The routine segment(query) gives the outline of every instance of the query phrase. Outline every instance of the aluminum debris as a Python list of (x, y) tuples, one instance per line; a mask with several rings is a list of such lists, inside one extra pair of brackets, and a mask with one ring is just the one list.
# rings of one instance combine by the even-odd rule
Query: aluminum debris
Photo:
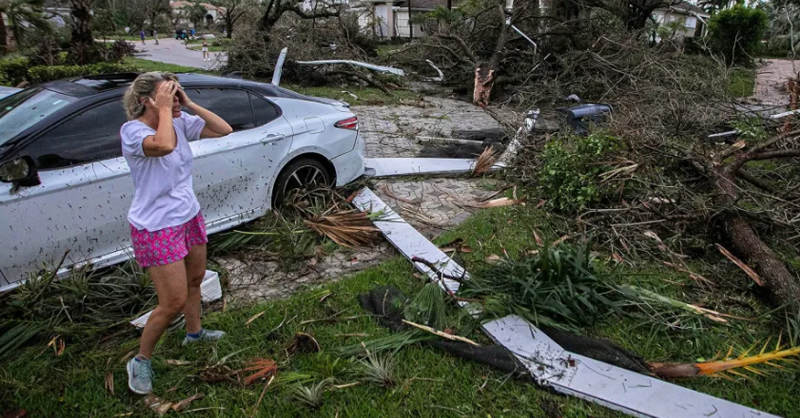
[(371, 64), (363, 62), (350, 60), (319, 60), (315, 61), (296, 61), (297, 64), (304, 65), (325, 65), (346, 64), (366, 68), (373, 71), (392, 74), (400, 76), (404, 76), (405, 74), (403, 70), (397, 68), (385, 66)]
[[(474, 167), (476, 159), (440, 158), (366, 158), (365, 161), (366, 170), (365, 175), (373, 177), (384, 177), (410, 175), (425, 174), (436, 174), (467, 173), (471, 172)], [(505, 167), (504, 164), (498, 163), (493, 166), (493, 169), (499, 169)]]
[[(460, 277), (465, 275), (464, 269), (401, 217), (368, 188), (364, 188), (352, 199), (352, 203), (359, 209), (371, 213), (382, 213), (380, 219), (373, 222), (376, 226), (385, 236), (404, 256), (410, 260), (414, 257), (426, 260), (439, 268), (440, 272), (447, 276)], [(439, 281), (439, 275), (429, 267), (421, 263), (414, 263), (415, 267), (433, 281)], [(457, 281), (444, 278), (445, 289), (454, 292), (458, 291), (459, 285)]]
[(271, 84), (276, 85), (274, 86), (279, 86), (282, 75), (282, 68), (284, 64), (288, 51), (288, 47), (284, 47), (281, 51), (278, 59), (276, 63)]
[(776, 119), (780, 119), (793, 115), (800, 113), (800, 109), (796, 109), (798, 110), (793, 110), (781, 113), (770, 115), (770, 118), (774, 120)]
[(498, 159), (498, 165), (505, 167), (515, 157), (522, 145), (521, 139), (532, 133), (538, 120), (541, 111), (538, 109), (533, 109), (526, 112), (523, 125), (519, 127), (515, 135), (509, 143), (504, 152)]
[(778, 417), (751, 408), (695, 391), (648, 376), (630, 371), (580, 355), (566, 351), (543, 332), (520, 317), (511, 315), (484, 324), (483, 328), (494, 340), (508, 349), (525, 365), (539, 384), (550, 387), (558, 392), (594, 402), (612, 409), (637, 417), (673, 417), (694, 418), (723, 417)]
[[(686, 418), (732, 417), (741, 418), (768, 418), (776, 416), (621, 368), (577, 354), (566, 351), (540, 330), (518, 316), (511, 315), (483, 324), (484, 331), (499, 344), (506, 348), (524, 364), (538, 384), (551, 388), (560, 393), (581, 398), (636, 417), (669, 418), (679, 417)], [(370, 190), (366, 187), (352, 199), (352, 203), (361, 210), (383, 215), (373, 223), (407, 259), (423, 259), (439, 269), (438, 273), (424, 263), (414, 262), (414, 267), (444, 288), (448, 293), (455, 294), (459, 288), (459, 282), (445, 278), (451, 276), (468, 280), (470, 275), (466, 271), (404, 220)]]
[[(222, 291), (219, 276), (217, 272), (206, 270), (203, 282), (201, 284), (201, 298), (202, 302), (209, 302), (217, 300), (222, 297)], [(143, 328), (152, 312), (152, 310), (129, 322), (137, 328)]]
[(444, 79), (444, 74), (431, 60), (427, 59), (425, 61), (434, 69), (436, 70), (439, 75), (437, 76), (439, 77), (432, 77), (428, 79), (428, 80), (436, 82), (442, 82)]

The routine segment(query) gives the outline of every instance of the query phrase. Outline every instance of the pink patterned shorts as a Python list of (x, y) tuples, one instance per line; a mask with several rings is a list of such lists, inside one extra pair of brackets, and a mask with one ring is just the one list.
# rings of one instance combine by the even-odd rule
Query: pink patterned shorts
[(181, 225), (167, 228), (152, 232), (137, 229), (131, 224), (131, 233), (135, 257), (139, 265), (144, 268), (148, 267), (165, 265), (179, 261), (186, 257), (193, 245), (203, 245), (208, 242), (204, 219), (200, 212), (196, 217)]

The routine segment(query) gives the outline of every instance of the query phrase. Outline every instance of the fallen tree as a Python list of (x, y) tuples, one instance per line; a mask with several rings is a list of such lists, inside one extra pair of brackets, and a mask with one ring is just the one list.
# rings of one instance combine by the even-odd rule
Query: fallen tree
[[(509, 180), (542, 190), (554, 181), (575, 178), (570, 189), (561, 188), (559, 195), (543, 194), (542, 199), (582, 202), (574, 207), (551, 206), (567, 215), (575, 215), (574, 228), (601, 238), (602, 248), (616, 254), (642, 254), (691, 272), (686, 265), (693, 260), (713, 263), (720, 258), (716, 245), (729, 248), (759, 280), (753, 285), (779, 306), (798, 304), (800, 288), (796, 269), (786, 263), (798, 254), (790, 243), (800, 237), (800, 199), (797, 164), (800, 153), (800, 132), (783, 128), (784, 123), (743, 114), (727, 93), (728, 71), (721, 59), (686, 55), (668, 42), (652, 49), (635, 36), (622, 33), (599, 36), (588, 49), (567, 52), (531, 71), (543, 83), (521, 86), (505, 103), (544, 104), (562, 103), (565, 96), (572, 93), (591, 101), (613, 104), (614, 114), (605, 132), (622, 140), (622, 148), (615, 152), (600, 152), (562, 176), (552, 176), (552, 171), (565, 170), (547, 149), (596, 140), (597, 134), (586, 139), (563, 133), (556, 134), (557, 141), (534, 135), (527, 139), (509, 174)], [(751, 286), (737, 275), (712, 284), (718, 286)], [(709, 133), (735, 131), (731, 138), (708, 139)]]

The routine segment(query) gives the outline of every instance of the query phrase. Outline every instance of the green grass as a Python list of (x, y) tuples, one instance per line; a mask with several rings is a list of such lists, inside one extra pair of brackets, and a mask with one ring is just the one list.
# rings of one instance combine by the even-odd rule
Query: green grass
[(201, 73), (214, 74), (214, 72), (205, 71), (197, 68), (189, 67), (153, 61), (139, 58), (129, 57), (125, 59), (124, 63), (127, 64), (136, 66), (141, 72), (158, 71), (178, 73), (189, 73), (196, 72)]
[(738, 68), (734, 68), (731, 72), (731, 80), (729, 88), (730, 93), (735, 97), (749, 97), (754, 94), (756, 71), (754, 69)]
[[(209, 45), (208, 48), (209, 52), (223, 52), (227, 49), (223, 46), (215, 46)], [(195, 51), (202, 51), (202, 46), (198, 46), (194, 45), (196, 46), (188, 46), (187, 49)]]
[[(232, 353), (231, 364), (254, 357), (274, 358), (284, 379), (299, 373), (312, 380), (305, 386), (333, 377), (336, 385), (360, 380), (357, 365), (344, 358), (334, 367), (333, 349), (390, 334), (369, 316), (335, 322), (300, 323), (306, 320), (327, 318), (339, 311), (339, 317), (364, 314), (357, 297), (377, 284), (393, 285), (410, 294), (423, 287), (408, 261), (399, 257), (333, 284), (304, 289), (287, 300), (205, 314), (205, 327), (224, 329), (231, 334), (215, 346), (200, 345), (186, 349), (180, 346), (181, 333), (168, 334), (156, 350), (156, 394), (173, 402), (202, 391), (206, 396), (188, 408), (212, 408), (192, 414), (196, 416), (249, 417), (263, 386), (243, 388), (227, 383), (204, 383), (196, 378), (202, 367)], [(445, 417), (453, 416), (498, 417), (547, 417), (539, 406), (541, 402), (555, 402), (565, 417), (606, 417), (622, 415), (571, 397), (556, 396), (529, 383), (511, 379), (487, 367), (424, 346), (414, 345), (402, 349), (395, 355), (397, 384), (388, 390), (365, 381), (355, 387), (327, 392), (319, 410), (308, 409), (293, 398), (291, 385), (274, 383), (265, 396), (257, 416), (377, 417), (382, 416)], [(119, 358), (137, 347), (136, 335), (128, 334), (111, 342), (69, 340), (64, 355), (56, 357), (44, 341), (27, 349), (13, 361), (0, 366), (0, 410), (26, 407), (32, 416), (108, 416), (130, 412), (138, 416), (147, 413), (140, 398), (127, 392), (124, 365)], [(769, 310), (746, 292), (732, 291), (724, 287), (707, 294), (692, 288), (690, 278), (653, 263), (639, 261), (614, 269), (615, 282), (634, 284), (692, 303), (756, 319), (751, 322), (735, 321), (732, 326), (708, 325), (703, 331), (673, 331), (633, 317), (606, 317), (586, 334), (603, 336), (654, 361), (693, 361), (701, 357), (709, 358), (731, 346), (746, 347), (778, 336), (783, 318), (757, 317)], [(435, 240), (439, 244), (461, 237), (475, 252), (462, 255), (467, 269), (475, 273), (487, 266), (481, 262), (490, 254), (518, 256), (534, 248), (533, 229), (550, 242), (568, 232), (565, 221), (545, 210), (518, 206), (480, 211), (462, 225)], [(792, 416), (800, 386), (800, 375), (794, 365), (787, 371), (771, 371), (769, 376), (733, 381), (707, 378), (679, 381), (682, 385), (776, 414)], [(324, 353), (287, 356), (285, 350), (297, 330), (313, 334), (319, 342)], [(108, 395), (103, 384), (109, 358), (117, 393)], [(721, 263), (719, 278), (746, 278), (734, 267)], [(187, 366), (169, 366), (163, 359), (179, 359), (193, 362)], [(343, 337), (339, 334), (368, 333), (369, 338)], [(247, 327), (244, 321), (262, 311), (266, 312)], [(320, 304), (319, 298), (330, 291), (331, 295)], [(609, 258), (599, 247), (601, 259)], [(481, 340), (482, 335), (469, 336)]]
[[(347, 102), (353, 105), (399, 105), (405, 102), (413, 102), (418, 98), (419, 94), (408, 90), (396, 90), (392, 92), (392, 96), (387, 95), (379, 89), (372, 87), (362, 88), (353, 86), (343, 87), (328, 86), (318, 87), (311, 87), (287, 84), (282, 86), (302, 94), (339, 100)], [(344, 90), (357, 96), (357, 98), (343, 92)]]

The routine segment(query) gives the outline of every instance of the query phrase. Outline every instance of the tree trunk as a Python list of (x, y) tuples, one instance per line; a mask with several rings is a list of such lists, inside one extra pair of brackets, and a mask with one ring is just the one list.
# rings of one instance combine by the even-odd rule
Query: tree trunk
[(480, 63), (475, 71), (475, 81), (473, 93), (473, 104), (483, 107), (488, 106), (491, 93), (494, 83), (496, 73), (504, 55), (503, 50), (507, 41), (511, 25), (510, 20), (510, 16), (507, 17), (502, 7), (500, 7), (501, 18), (503, 19), (502, 24), (501, 31), (497, 39), (493, 55), (488, 63)]
[(69, 60), (78, 65), (83, 65), (90, 64), (96, 61), (98, 55), (95, 46), (90, 26), (91, 24), (91, 0), (70, 0), (72, 20), (71, 35), (72, 47), (70, 53)]
[(258, 29), (264, 39), (265, 42), (269, 42), (270, 38), (270, 33), (278, 19), (275, 19), (265, 14), (259, 21)]
[(234, 26), (233, 22), (232, 21), (230, 22), (226, 22), (226, 38), (231, 39)]
[[(761, 277), (772, 301), (779, 305), (794, 305), (800, 301), (800, 283), (790, 272), (768, 245), (762, 241), (755, 230), (747, 220), (735, 214), (725, 216), (722, 220), (723, 231), (731, 243), (736, 253), (747, 262), (755, 265), (755, 270)], [(716, 185), (724, 194), (724, 206), (732, 206), (739, 196), (736, 184), (736, 173), (740, 165), (735, 161), (716, 169), (717, 178)]]
[(0, 56), (8, 52), (8, 39), (7, 28), (4, 21), (3, 13), (0, 11)]
[(759, 237), (748, 221), (738, 216), (731, 216), (723, 221), (725, 231), (732, 243), (734, 250), (742, 257), (751, 263), (755, 263), (755, 270), (762, 278), (772, 300), (777, 304), (782, 305), (787, 304), (791, 305), (800, 302), (800, 284), (773, 251)]

